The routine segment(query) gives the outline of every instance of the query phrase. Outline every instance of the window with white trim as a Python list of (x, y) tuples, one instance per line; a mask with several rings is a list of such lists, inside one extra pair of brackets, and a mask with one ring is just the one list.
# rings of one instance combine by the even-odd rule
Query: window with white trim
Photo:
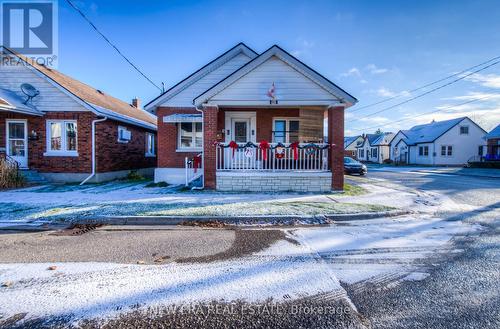
[(288, 143), (299, 142), (299, 127), (300, 123), (298, 119), (294, 118), (295, 119), (289, 119), (273, 118), (273, 142), (276, 143), (280, 142), (283, 143)]
[(442, 145), (441, 148), (441, 156), (445, 156), (449, 157), (452, 156), (453, 152), (453, 149), (451, 145)]
[(469, 126), (460, 126), (460, 135), (468, 135), (469, 133)]
[(371, 151), (372, 157), (376, 158), (378, 154), (378, 149), (376, 148), (372, 148)]
[(49, 120), (46, 122), (47, 128), (46, 127), (47, 135), (47, 154), (52, 155), (77, 155), (77, 122), (73, 120)]
[(429, 154), (429, 147), (427, 146), (419, 146), (419, 156), (428, 156)]
[(183, 122), (178, 124), (178, 150), (184, 150), (201, 149), (203, 146), (203, 137), (202, 122)]
[(155, 156), (155, 135), (152, 133), (146, 132), (146, 156)]

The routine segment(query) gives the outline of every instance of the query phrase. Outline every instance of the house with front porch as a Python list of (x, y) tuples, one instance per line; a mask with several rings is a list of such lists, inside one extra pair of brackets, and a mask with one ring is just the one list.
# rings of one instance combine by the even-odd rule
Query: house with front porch
[(124, 177), (132, 170), (137, 171), (144, 176), (153, 175), (153, 171), (156, 166), (156, 117), (140, 108), (139, 100), (135, 99), (131, 104), (127, 103), (51, 68), (38, 64), (29, 58), (4, 47), (0, 47), (1, 51), (0, 72), (0, 157), (22, 171), (23, 175), (30, 179), (38, 181), (71, 182), (97, 182)]
[(203, 187), (225, 191), (305, 191), (318, 192), (343, 189), (344, 110), (357, 102), (355, 98), (329, 80), (275, 44), (260, 55), (244, 44), (240, 43), (195, 72), (146, 105), (145, 109), (158, 116), (158, 167), (155, 171), (155, 181), (175, 184), (184, 183), (188, 184), (199, 177)]

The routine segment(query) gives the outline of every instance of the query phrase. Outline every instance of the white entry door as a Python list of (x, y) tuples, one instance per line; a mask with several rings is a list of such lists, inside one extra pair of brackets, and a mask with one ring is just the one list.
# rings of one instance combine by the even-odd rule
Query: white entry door
[(27, 168), (28, 164), (27, 134), (27, 122), (22, 120), (8, 120), (6, 127), (6, 144), (6, 154), (18, 162), (21, 168)]

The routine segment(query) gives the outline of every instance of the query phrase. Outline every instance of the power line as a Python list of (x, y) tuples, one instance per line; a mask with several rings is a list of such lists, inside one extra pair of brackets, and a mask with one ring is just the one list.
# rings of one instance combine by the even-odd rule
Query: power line
[[(408, 91), (408, 93), (412, 93), (416, 91), (424, 89), (430, 86), (449, 79), (467, 72), (478, 67), (482, 66), (495, 60), (496, 60), (500, 59), (500, 56), (497, 56), (479, 64), (473, 66), (465, 69), (461, 71), (435, 81), (426, 84), (422, 86)], [(351, 113), (359, 111), (363, 109), (367, 108), (387, 102), (394, 99), (400, 98), (402, 95), (400, 94), (398, 95), (392, 96), (377, 102), (366, 105), (361, 107), (355, 108), (349, 112), (351, 112)]]
[(399, 106), (410, 102), (414, 100), (422, 97), (436, 91), (455, 83), (466, 78), (467, 77), (484, 70), (497, 64), (500, 63), (500, 60), (482, 68), (469, 73), (438, 87), (432, 89), (409, 99), (399, 103), (380, 110), (370, 114), (357, 119), (351, 121), (351, 122), (355, 122), (360, 120), (364, 118), (370, 117), (385, 111), (395, 108)]
[(66, 0), (66, 2), (82, 16), (91, 26), (112, 48), (114, 48), (117, 53), (127, 62), (140, 74), (148, 81), (154, 86), (163, 92), (163, 89), (156, 84), (148, 77), (134, 64), (106, 37), (78, 7), (70, 0)]
[(405, 118), (398, 120), (393, 121), (379, 125), (374, 126), (366, 128), (359, 129), (355, 129), (352, 131), (365, 131), (373, 129), (378, 128), (384, 127), (395, 123), (401, 123), (399, 122), (409, 121), (417, 117), (420, 117), (426, 115), (435, 113), (454, 108), (475, 102), (480, 101), (482, 101), (492, 97), (492, 95), (490, 95), (483, 97), (474, 99), (447, 107), (436, 110), (431, 111), (412, 116), (412, 118)]

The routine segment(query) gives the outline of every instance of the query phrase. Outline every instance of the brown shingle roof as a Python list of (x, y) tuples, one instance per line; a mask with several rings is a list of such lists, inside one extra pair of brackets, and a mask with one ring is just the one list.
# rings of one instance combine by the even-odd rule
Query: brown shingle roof
[(120, 116), (128, 117), (145, 122), (149, 124), (157, 125), (157, 120), (155, 116), (141, 109), (138, 109), (127, 103), (121, 100), (111, 96), (88, 85), (70, 77), (58, 71), (36, 63), (21, 55), (5, 47), (4, 48), (58, 84), (74, 95), (90, 105), (95, 105), (116, 113)]

